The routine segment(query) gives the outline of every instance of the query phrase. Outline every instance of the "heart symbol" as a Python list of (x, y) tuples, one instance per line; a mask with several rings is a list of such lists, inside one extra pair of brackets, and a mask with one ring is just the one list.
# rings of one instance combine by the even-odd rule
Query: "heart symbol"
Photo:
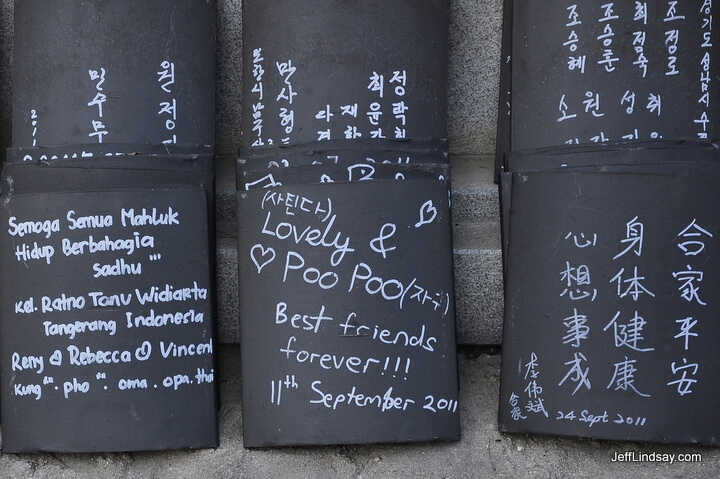
[(433, 222), (437, 215), (437, 211), (433, 204), (432, 200), (429, 200), (421, 206), (420, 213), (420, 221), (415, 224), (416, 229), (425, 224), (429, 224)]
[[(266, 249), (260, 244), (256, 244), (251, 248), (250, 255), (253, 262), (257, 268), (259, 274), (263, 268), (274, 260), (276, 256), (274, 249), (270, 247)], [(264, 258), (269, 255), (268, 259)], [(259, 255), (255, 254), (259, 251)]]

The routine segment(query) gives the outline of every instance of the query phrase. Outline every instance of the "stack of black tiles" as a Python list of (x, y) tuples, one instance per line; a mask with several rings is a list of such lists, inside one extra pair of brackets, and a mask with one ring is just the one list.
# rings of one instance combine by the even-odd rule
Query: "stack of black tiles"
[(506, 0), (497, 166), (500, 183), (505, 283), (505, 314), (499, 421), (500, 431), (643, 441), (716, 444), (720, 415), (708, 412), (720, 388), (713, 366), (719, 359), (716, 343), (720, 305), (713, 292), (720, 286), (720, 218), (717, 207), (720, 178), (720, 109), (718, 103), (720, 73), (716, 31), (720, 6), (714, 1), (579, 2)]
[(242, 144), (237, 164), (240, 312), (243, 383), (244, 444), (248, 447), (287, 445), (450, 440), (459, 439), (448, 154), (446, 136), (448, 28), (449, 1), (374, 0), (361, 2), (287, 1), (260, 2), (247, 0), (243, 4), (243, 83)]
[(219, 443), (216, 421), (213, 204), (214, 198), (215, 2), (202, 0), (91, 1), (61, 0), (54, 2), (26, 0), (14, 2), (13, 147), (8, 149), (2, 176), (2, 275), (0, 321), (1, 339), (3, 452), (64, 452), (117, 451), (213, 447)]

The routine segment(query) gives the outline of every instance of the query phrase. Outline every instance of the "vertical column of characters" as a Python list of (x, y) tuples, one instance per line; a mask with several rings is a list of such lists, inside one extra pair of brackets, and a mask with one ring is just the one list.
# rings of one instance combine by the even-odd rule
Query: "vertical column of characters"
[(284, 145), (290, 144), (291, 139), (291, 135), (294, 129), (294, 119), (293, 100), (297, 93), (294, 89), (291, 78), (296, 73), (296, 67), (292, 65), (292, 60), (289, 59), (285, 62), (276, 62), (276, 66), (278, 73), (282, 79), (282, 87), (276, 98), (276, 102), (280, 107), (279, 115), (281, 128), (285, 135), (280, 141)]
[[(638, 79), (638, 84), (647, 76), (649, 61), (645, 54), (647, 34), (646, 29), (649, 16), (647, 2), (635, 2), (633, 20), (636, 30), (633, 27), (632, 36), (632, 45), (635, 56), (632, 64), (640, 75)], [(660, 117), (662, 113), (662, 95), (654, 92), (648, 92), (645, 108), (647, 111)], [(625, 113), (631, 115), (635, 112), (638, 96), (635, 91), (627, 90), (620, 101), (621, 106), (625, 108)], [(639, 128), (633, 128), (633, 131), (622, 135), (623, 140), (631, 140), (640, 138)], [(649, 137), (653, 139), (662, 138), (662, 134), (655, 130), (650, 133)]]
[(602, 27), (602, 33), (597, 38), (601, 43), (601, 53), (602, 59), (596, 62), (603, 67), (606, 72), (614, 72), (617, 68), (615, 64), (620, 60), (616, 55), (613, 45), (614, 44), (615, 32), (613, 28), (617, 23), (620, 17), (614, 12), (614, 1), (601, 5), (603, 15), (598, 20)]
[(646, 45), (646, 29), (648, 21), (648, 6), (647, 2), (642, 2), (636, 1), (634, 6), (633, 23), (634, 26), (632, 34), (632, 45), (635, 56), (632, 63), (641, 74), (641, 78), (646, 78), (648, 70), (648, 65), (649, 61), (645, 53)]
[[(567, 15), (567, 20), (565, 24), (565, 28), (568, 33), (567, 40), (563, 42), (563, 46), (566, 47), (569, 52), (567, 63), (567, 67), (569, 71), (576, 71), (581, 75), (585, 73), (587, 57), (587, 53), (579, 50), (580, 37), (576, 31), (583, 22), (580, 17), (577, 4), (573, 4), (566, 7)], [(555, 119), (559, 123), (577, 118), (577, 113), (570, 113), (565, 93), (561, 93), (560, 99), (558, 103), (559, 116)], [(579, 138), (570, 138), (565, 141), (566, 144), (579, 144)]]
[[(606, 388), (627, 392), (631, 391), (641, 397), (651, 397), (641, 386), (636, 386), (637, 360), (640, 354), (651, 353), (655, 349), (644, 343), (643, 331), (648, 322), (635, 307), (632, 314), (618, 306), (618, 310), (610, 321), (604, 326), (603, 331), (611, 333), (614, 346), (622, 358), (614, 363), (614, 369), (612, 377)], [(643, 283), (646, 278), (639, 274), (637, 265), (634, 261), (630, 261), (633, 269), (632, 274), (622, 265), (617, 273), (609, 282), (617, 284), (617, 294), (618, 298), (632, 299), (636, 304), (642, 295), (655, 296)], [(621, 258), (633, 258), (637, 261), (641, 261), (645, 237), (645, 226), (636, 215), (625, 224), (625, 237), (620, 242), (622, 250), (613, 257), (611, 261), (623, 263)]]
[(87, 103), (87, 107), (97, 107), (97, 115), (95, 119), (91, 120), (92, 131), (87, 135), (90, 137), (96, 137), (98, 142), (99, 143), (103, 143), (104, 136), (108, 134), (106, 127), (103, 122), (103, 105), (106, 101), (107, 97), (103, 92), (103, 85), (105, 81), (106, 71), (103, 67), (98, 70), (88, 70), (90, 80), (94, 82), (95, 95), (93, 99)]
[[(681, 298), (688, 302), (688, 309), (705, 310), (707, 306), (705, 295), (700, 293), (700, 284), (703, 280), (704, 272), (701, 268), (706, 262), (705, 242), (713, 238), (712, 234), (704, 227), (698, 224), (695, 218), (677, 235), (677, 245), (682, 253), (685, 266), (672, 273), (673, 278), (679, 283), (679, 289)], [(670, 365), (670, 369), (674, 379), (666, 384), (673, 387), (680, 396), (684, 396), (693, 392), (692, 388), (697, 382), (695, 376), (701, 367), (697, 362), (693, 362), (690, 353), (692, 343), (696, 340), (690, 338), (698, 338), (702, 325), (698, 325), (702, 318), (698, 318), (697, 315), (689, 315), (683, 318), (674, 319), (677, 326), (677, 333), (673, 338), (682, 342), (684, 354), (682, 358), (674, 358)]]
[[(649, 17), (648, 2), (643, 2), (635, 1), (633, 17), (631, 26), (632, 50), (634, 54), (632, 65), (634, 70), (639, 76), (638, 78), (639, 82), (646, 78), (650, 67), (653, 67), (646, 55), (648, 50), (647, 39), (647, 28)], [(620, 101), (620, 105), (624, 110), (625, 114), (632, 115), (636, 110), (636, 101), (639, 97), (634, 88), (626, 90)], [(660, 116), (661, 112), (662, 99), (660, 94), (649, 93), (648, 96), (647, 110)], [(632, 130), (622, 135), (623, 140), (633, 140), (641, 138), (639, 128), (635, 127)], [(652, 131), (649, 137), (654, 139), (662, 136), (656, 131)]]
[[(620, 62), (620, 58), (616, 54), (614, 43), (615, 41), (615, 29), (618, 25), (620, 18), (615, 12), (614, 1), (601, 5), (602, 16), (597, 20), (602, 28), (602, 33), (595, 38), (598, 40), (602, 59), (596, 61), (598, 65), (602, 66), (605, 72), (610, 73), (618, 71), (616, 63)], [(600, 118), (605, 115), (601, 110), (601, 97), (599, 92), (590, 90), (585, 92), (585, 99), (583, 102), (586, 114), (592, 114), (593, 117)], [(610, 141), (611, 138), (607, 137), (605, 131), (601, 130), (589, 139), (593, 143)]]
[[(344, 105), (341, 106), (341, 115), (346, 116), (357, 119), (358, 115), (358, 102), (353, 103)], [(345, 138), (348, 139), (358, 138), (363, 135), (357, 131), (357, 126), (347, 125), (343, 133)]]
[(162, 70), (157, 72), (158, 78), (158, 82), (163, 92), (169, 94), (168, 101), (161, 101), (159, 104), (160, 109), (158, 112), (162, 119), (166, 114), (164, 125), (168, 135), (170, 136), (161, 142), (165, 144), (173, 144), (177, 143), (177, 136), (174, 132), (176, 126), (177, 116), (177, 100), (174, 96), (172, 88), (175, 82), (175, 63), (165, 59), (160, 65)]
[(678, 45), (680, 44), (681, 34), (680, 29), (686, 17), (678, 13), (678, 0), (667, 1), (666, 13), (662, 21), (666, 24), (665, 37), (665, 44), (667, 51), (667, 65), (665, 73), (666, 76), (672, 76), (680, 74), (676, 63), (678, 59)]
[[(330, 124), (332, 117), (336, 115), (331, 111), (331, 104), (326, 104), (324, 109), (320, 110), (316, 113), (315, 118), (320, 121), (325, 121), (327, 128), (323, 130), (317, 130), (317, 140), (320, 141), (331, 140), (332, 136), (332, 132), (329, 124)], [(354, 117), (358, 116), (356, 111), (355, 111)], [(357, 105), (354, 106), (357, 111)]]
[(590, 331), (587, 314), (582, 309), (583, 304), (594, 302), (597, 297), (597, 290), (592, 284), (590, 267), (586, 264), (581, 264), (583, 254), (587, 248), (594, 248), (597, 244), (597, 234), (581, 232), (577, 233), (570, 231), (564, 236), (565, 244), (571, 244), (563, 270), (559, 274), (562, 287), (559, 297), (569, 301), (568, 305), (572, 305), (572, 312), (561, 321), (566, 332), (562, 339), (562, 344), (571, 348), (572, 356), (569, 360), (564, 362), (567, 372), (559, 382), (557, 386), (576, 384), (570, 395), (574, 395), (582, 388), (591, 389), (590, 370), (587, 358), (582, 350), (582, 346), (588, 339)]
[(703, 54), (700, 64), (701, 69), (700, 76), (700, 96), (698, 100), (698, 104), (702, 105), (703, 110), (699, 117), (693, 121), (700, 128), (696, 135), (701, 139), (708, 139), (708, 130), (710, 126), (710, 121), (707, 113), (711, 106), (709, 87), (710, 87), (712, 57), (711, 52), (713, 51), (712, 34), (713, 18), (712, 14), (713, 0), (703, 0), (703, 4), (700, 10), (702, 20), (701, 24), (702, 34), (701, 50)]
[[(529, 358), (528, 362), (523, 365), (524, 369), (523, 384), (525, 384), (523, 391), (527, 403), (524, 407), (526, 414), (542, 414), (549, 419), (549, 415), (545, 407), (544, 400), (542, 396), (543, 388), (540, 381), (540, 365), (536, 352), (531, 352)], [(509, 401), (512, 408), (510, 412), (512, 419), (516, 421), (528, 418), (523, 413), (523, 409), (519, 406), (520, 397), (513, 391), (510, 396)]]
[(263, 111), (265, 107), (264, 103), (264, 89), (263, 78), (265, 71), (263, 65), (264, 59), (262, 55), (262, 48), (257, 48), (253, 50), (252, 73), (254, 83), (251, 91), (255, 97), (252, 102), (252, 110), (253, 126), (252, 131), (256, 134), (251, 146), (260, 147), (266, 144), (263, 138)]
[(37, 112), (35, 109), (31, 109), (30, 114), (31, 124), (32, 128), (32, 132), (31, 136), (32, 140), (32, 145), (33, 147), (37, 146), (38, 118)]
[[(390, 80), (391, 86), (394, 86), (394, 92), (396, 99), (392, 104), (392, 110), (394, 117), (399, 123), (394, 130), (394, 137), (397, 139), (403, 139), (407, 138), (406, 125), (406, 113), (409, 108), (405, 102), (406, 89), (407, 85), (407, 70), (395, 70)], [(383, 136), (379, 136), (377, 137), (384, 138)]]
[(569, 52), (567, 66), (569, 71), (577, 70), (580, 74), (585, 74), (585, 69), (587, 57), (587, 53), (579, 49), (580, 38), (576, 31), (575, 27), (579, 27), (582, 23), (579, 16), (577, 3), (567, 6), (567, 22), (565, 25), (565, 31), (568, 32), (567, 39), (563, 44)]
[[(368, 90), (377, 94), (377, 99), (370, 104), (366, 113), (371, 130), (374, 127), (376, 129), (371, 131), (371, 138), (386, 138), (382, 133), (382, 129), (380, 125), (381, 118), (383, 114), (382, 107), (380, 102), (384, 100), (385, 94), (385, 75), (374, 71), (369, 78), (370, 81), (367, 87)], [(361, 136), (358, 132), (356, 128), (348, 128), (345, 132), (345, 136), (349, 139)]]

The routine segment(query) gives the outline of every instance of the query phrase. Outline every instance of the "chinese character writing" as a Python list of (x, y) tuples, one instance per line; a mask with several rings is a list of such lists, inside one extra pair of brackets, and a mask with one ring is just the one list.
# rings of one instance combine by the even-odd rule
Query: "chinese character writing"
[(584, 233), (580, 233), (580, 235), (574, 234), (570, 232), (563, 238), (567, 240), (573, 237), (573, 241), (576, 247), (581, 248), (585, 248), (591, 246), (595, 246), (597, 242), (597, 234), (593, 234), (591, 237), (592, 239), (586, 237)]
[(688, 317), (674, 321), (680, 325), (680, 332), (674, 336), (675, 339), (684, 338), (684, 348), (687, 352), (688, 348), (688, 342), (690, 336), (696, 337), (699, 335), (696, 333), (691, 331), (698, 321), (693, 319), (692, 317)]
[(695, 376), (699, 368), (698, 363), (692, 363), (688, 364), (686, 358), (683, 358), (683, 365), (676, 365), (676, 362), (672, 362), (671, 369), (673, 375), (677, 375), (678, 372), (682, 372), (682, 376), (678, 379), (667, 383), (668, 386), (672, 385), (676, 385), (678, 394), (681, 396), (692, 393), (691, 386), (698, 381), (693, 378), (688, 377), (688, 372), (691, 376)]
[(544, 407), (543, 399), (540, 396), (543, 390), (537, 381), (539, 375), (538, 366), (538, 359), (536, 353), (531, 353), (529, 362), (525, 364), (526, 370), (524, 379), (527, 380), (529, 376), (531, 379), (524, 390), (528, 397), (528, 403), (524, 408), (529, 412), (537, 413), (539, 412), (543, 413), (548, 418), (548, 414)]
[(533, 413), (542, 412), (546, 418), (548, 414), (544, 407), (543, 398), (538, 398), (534, 400), (529, 400), (526, 409), (530, 412), (535, 412)]
[[(622, 298), (628, 295), (632, 297), (634, 301), (637, 301), (640, 295), (644, 293), (649, 295), (655, 298), (655, 294), (650, 291), (642, 285), (640, 281), (646, 278), (643, 276), (638, 276), (637, 267), (634, 267), (634, 273), (632, 277), (625, 279), (621, 278), (624, 272), (624, 268), (619, 269), (621, 270), (609, 281), (613, 282), (617, 281), (618, 285), (617, 292), (618, 296)], [(626, 283), (630, 285), (623, 292), (622, 290), (621, 284)]]
[(607, 331), (612, 325), (614, 336), (614, 343), (617, 348), (624, 346), (639, 352), (644, 352), (653, 351), (655, 348), (642, 348), (638, 346), (638, 342), (644, 339), (642, 335), (642, 331), (647, 322), (635, 310), (635, 315), (625, 324), (619, 324), (617, 321), (621, 313), (618, 311), (611, 321), (602, 330)]
[(687, 271), (680, 271), (671, 273), (677, 280), (682, 282), (681, 286), (678, 289), (682, 291), (681, 297), (685, 299), (689, 302), (695, 300), (701, 305), (705, 306), (707, 304), (701, 300), (698, 295), (699, 287), (695, 285), (695, 281), (702, 282), (704, 275), (702, 271), (696, 271), (692, 270), (691, 266), (687, 265)]
[(696, 220), (695, 219), (682, 231), (677, 235), (688, 240), (678, 243), (678, 247), (683, 251), (686, 256), (693, 256), (697, 255), (704, 250), (705, 246), (704, 242), (698, 239), (696, 239), (704, 235), (713, 238), (712, 234), (703, 228), (696, 224)]
[(571, 367), (565, 376), (558, 384), (559, 387), (568, 379), (578, 384), (572, 394), (573, 395), (584, 385), (589, 391), (591, 388), (591, 384), (588, 377), (590, 367), (582, 368), (582, 362), (587, 360), (585, 356), (582, 353), (576, 352), (573, 359), (563, 364)]
[(613, 259), (617, 259), (632, 250), (637, 256), (641, 256), (644, 236), (644, 224), (638, 221), (638, 217), (636, 216), (626, 224), (626, 238), (621, 240), (621, 243), (629, 245), (624, 250), (616, 255)]
[(609, 389), (615, 382), (615, 390), (621, 390), (625, 391), (629, 388), (636, 392), (639, 395), (643, 397), (650, 397), (650, 395), (639, 392), (634, 385), (634, 375), (637, 370), (635, 366), (636, 360), (629, 360), (626, 356), (624, 360), (614, 364), (615, 370), (612, 378), (606, 389)]
[(531, 353), (531, 357), (529, 362), (525, 364), (526, 372), (524, 377), (525, 381), (529, 376), (534, 379), (538, 377), (538, 372), (536, 371), (537, 363), (537, 356), (534, 352)]
[(513, 420), (517, 421), (521, 419), (526, 419), (526, 416), (523, 416), (520, 407), (518, 406), (519, 398), (515, 393), (512, 393), (509, 402), (513, 409), (511, 411), (511, 416)]
[(563, 344), (569, 344), (576, 348), (580, 346), (580, 341), (586, 339), (590, 330), (589, 326), (587, 326), (587, 316), (583, 314), (578, 314), (577, 309), (574, 307), (574, 312), (571, 316), (564, 318), (563, 323), (567, 329), (567, 333), (563, 338)]
[[(585, 286), (589, 286), (591, 282), (589, 269), (587, 265), (581, 265), (576, 268), (575, 267), (571, 267), (569, 262), (566, 262), (566, 269), (561, 274), (561, 280), (565, 283), (566, 287), (560, 295), (561, 297), (567, 294), (571, 300), (578, 300), (590, 297), (591, 301), (595, 299), (597, 294), (597, 289), (587, 290), (582, 290), (579, 286)], [(577, 288), (571, 291), (572, 286), (578, 286)]]

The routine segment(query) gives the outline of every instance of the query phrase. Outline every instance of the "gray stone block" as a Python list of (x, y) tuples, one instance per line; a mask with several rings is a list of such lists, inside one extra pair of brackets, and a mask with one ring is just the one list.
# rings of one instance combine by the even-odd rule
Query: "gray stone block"
[(470, 222), (499, 219), (499, 201), (498, 186), (494, 182), (494, 157), (487, 155), (476, 156), (460, 155), (451, 155), (450, 160), (452, 168), (451, 174), (452, 202), (453, 219), (455, 223)]
[(223, 237), (217, 239), (216, 262), (217, 289), (216, 294), (218, 337), (218, 341), (222, 343), (239, 343), (240, 338), (239, 327), (239, 285), (237, 243), (237, 237)]
[(216, 116), (215, 129), (216, 153), (223, 155), (236, 155), (241, 142), (241, 132), (240, 125), (242, 94), (241, 90), (242, 54), (242, 29), (241, 0), (217, 0), (216, 61)]
[(12, 135), (12, 80), (11, 76), (12, 68), (12, 56), (14, 27), (13, 22), (13, 0), (3, 0), (0, 6), (0, 151), (0, 161), (3, 161), (5, 157), (5, 149), (11, 145)]
[(449, 45), (448, 103), (448, 134), (451, 152), (455, 154), (494, 154), (496, 141), (497, 107), (499, 96), (500, 50), (503, 0), (452, 0), (451, 5)]
[(474, 345), (501, 345), (502, 337), (503, 307), (503, 288), (501, 258), (501, 252), (496, 249), (472, 249), (460, 250), (456, 249), (454, 255), (457, 338), (459, 344)]
[(223, 155), (215, 157), (215, 218), (217, 223), (236, 222), (237, 208), (236, 201), (235, 168), (236, 156)]

